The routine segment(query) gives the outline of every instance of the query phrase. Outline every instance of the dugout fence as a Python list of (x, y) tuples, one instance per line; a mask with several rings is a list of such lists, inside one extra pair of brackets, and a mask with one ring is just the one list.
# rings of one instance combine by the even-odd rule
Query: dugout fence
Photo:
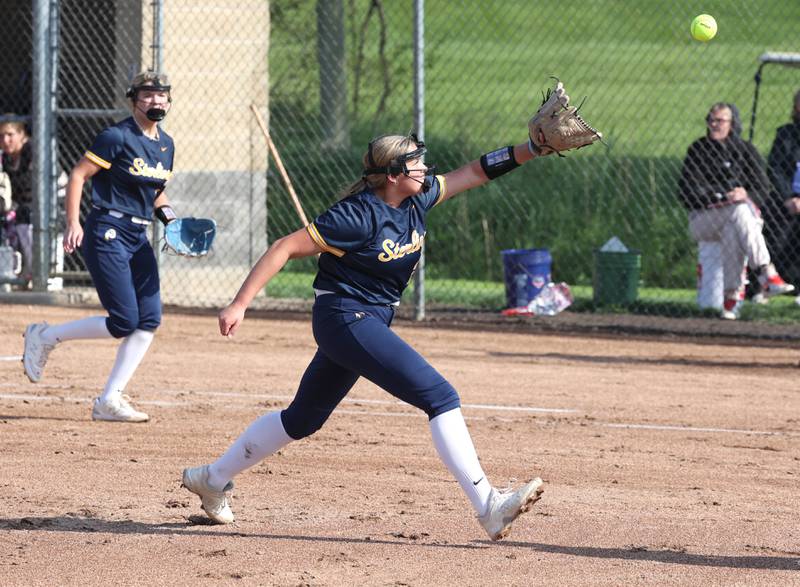
[[(800, 87), (800, 68), (774, 67), (760, 80), (757, 125), (752, 124), (754, 76), (761, 55), (797, 52), (798, 7), (786, 2), (733, 0), (716, 9), (719, 33), (710, 43), (698, 43), (688, 33), (696, 8), (692, 2), (659, 0), (643, 3), (594, 2), (572, 11), (567, 20), (559, 3), (405, 0), (189, 1), (169, 0), (8, 0), (0, 30), (0, 94), (3, 116), (23, 119), (31, 129), (41, 159), (36, 287), (78, 292), (91, 287), (79, 255), (60, 257), (57, 242), (64, 221), (57, 189), (57, 175), (73, 166), (99, 129), (126, 115), (125, 84), (138, 69), (163, 67), (173, 80), (174, 106), (164, 125), (177, 141), (176, 174), (168, 190), (179, 214), (216, 217), (220, 230), (213, 256), (196, 262), (160, 256), (165, 303), (181, 306), (216, 307), (230, 299), (250, 268), (270, 242), (304, 224), (290, 192), (295, 192), (306, 216), (311, 219), (336, 200), (339, 190), (359, 175), (361, 157), (370, 138), (379, 134), (421, 131), (429, 148), (428, 163), (448, 172), (491, 149), (526, 139), (526, 124), (554, 75), (562, 80), (588, 120), (605, 134), (605, 144), (537, 161), (450, 202), (429, 216), (424, 281), (412, 284), (404, 300), (407, 316), (421, 316), (412, 308), (421, 303), (429, 320), (447, 315), (495, 322), (526, 319), (501, 317), (506, 298), (501, 250), (546, 248), (552, 256), (552, 279), (571, 285), (574, 304), (555, 319), (535, 324), (599, 328), (620, 325), (792, 338), (800, 321), (800, 307), (791, 295), (756, 304), (752, 285), (735, 325), (720, 322), (717, 309), (697, 305), (698, 244), (690, 237), (686, 211), (678, 197), (678, 180), (688, 145), (706, 133), (705, 117), (712, 102), (735, 103), (767, 171), (777, 127), (791, 123), (792, 98)], [(763, 214), (768, 246), (783, 277), (800, 285), (798, 218), (786, 210), (774, 170), (764, 191), (753, 195)], [(596, 250), (614, 236), (642, 256), (634, 301), (619, 305), (598, 304), (594, 294)], [(292, 261), (256, 302), (265, 309), (306, 311), (310, 307), (315, 260)], [(260, 114), (273, 146), (272, 151), (255, 114)]]

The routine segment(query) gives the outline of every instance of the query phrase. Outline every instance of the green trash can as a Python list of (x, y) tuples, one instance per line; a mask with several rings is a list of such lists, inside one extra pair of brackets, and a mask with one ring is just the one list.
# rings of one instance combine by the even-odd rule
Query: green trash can
[(617, 252), (608, 252), (596, 250), (595, 255), (593, 282), (593, 299), (595, 304), (600, 306), (621, 305), (627, 305), (633, 303), (637, 298), (641, 267), (641, 255), (639, 251)]

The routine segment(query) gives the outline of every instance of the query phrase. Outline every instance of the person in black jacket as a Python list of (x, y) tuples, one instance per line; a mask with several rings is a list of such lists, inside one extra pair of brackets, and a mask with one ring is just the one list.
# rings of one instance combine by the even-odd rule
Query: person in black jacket
[[(774, 199), (773, 206), (782, 226), (778, 255), (782, 271), (793, 279), (800, 279), (800, 90), (794, 97), (791, 123), (778, 128), (768, 159), (768, 173), (774, 187)], [(800, 305), (800, 295), (795, 300)]]
[(0, 123), (0, 149), (2, 153), (2, 169), (10, 180), (12, 208), (14, 218), (12, 232), (10, 236), (15, 248), (22, 254), (22, 277), (30, 281), (32, 274), (32, 246), (33, 242), (32, 209), (32, 150), (25, 124), (14, 119), (10, 119)]
[(736, 319), (744, 294), (745, 279), (743, 269), (746, 262), (757, 275), (763, 297), (793, 292), (794, 286), (787, 284), (775, 270), (762, 232), (763, 226), (759, 208), (768, 195), (769, 183), (764, 170), (764, 162), (753, 145), (740, 137), (741, 125), (738, 110), (734, 104), (719, 102), (712, 106), (706, 118), (707, 135), (693, 142), (687, 152), (679, 182), (679, 194), (689, 213), (689, 229), (695, 241), (716, 241), (721, 243), (723, 254), (723, 284), (724, 294), (722, 318)]

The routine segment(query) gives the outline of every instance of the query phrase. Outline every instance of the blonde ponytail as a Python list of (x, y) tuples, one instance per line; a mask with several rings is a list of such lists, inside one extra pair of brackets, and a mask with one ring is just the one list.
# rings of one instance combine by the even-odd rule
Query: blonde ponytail
[[(407, 153), (409, 148), (417, 144), (411, 136), (393, 135), (385, 135), (374, 139), (370, 144), (369, 150), (362, 156), (362, 166), (364, 170), (372, 168), (387, 168), (401, 155)], [(386, 185), (387, 179), (386, 173), (375, 173), (363, 176), (342, 190), (339, 194), (339, 200), (368, 190), (377, 190), (382, 188)], [(372, 159), (370, 162), (370, 154)]]

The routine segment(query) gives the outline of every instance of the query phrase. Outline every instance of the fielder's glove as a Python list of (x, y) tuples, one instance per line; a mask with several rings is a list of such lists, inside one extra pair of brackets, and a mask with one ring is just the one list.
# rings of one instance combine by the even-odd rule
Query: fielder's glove
[(529, 147), (532, 153), (540, 156), (547, 155), (555, 152), (561, 156), (561, 152), (582, 147), (602, 139), (602, 134), (585, 122), (578, 112), (579, 108), (569, 107), (569, 97), (566, 93), (562, 83), (557, 80), (556, 87), (548, 90), (538, 111), (530, 120), (528, 124), (529, 134)]
[(181, 256), (196, 257), (207, 255), (212, 246), (216, 231), (216, 223), (213, 219), (203, 218), (186, 217), (173, 220), (164, 227), (164, 250)]

